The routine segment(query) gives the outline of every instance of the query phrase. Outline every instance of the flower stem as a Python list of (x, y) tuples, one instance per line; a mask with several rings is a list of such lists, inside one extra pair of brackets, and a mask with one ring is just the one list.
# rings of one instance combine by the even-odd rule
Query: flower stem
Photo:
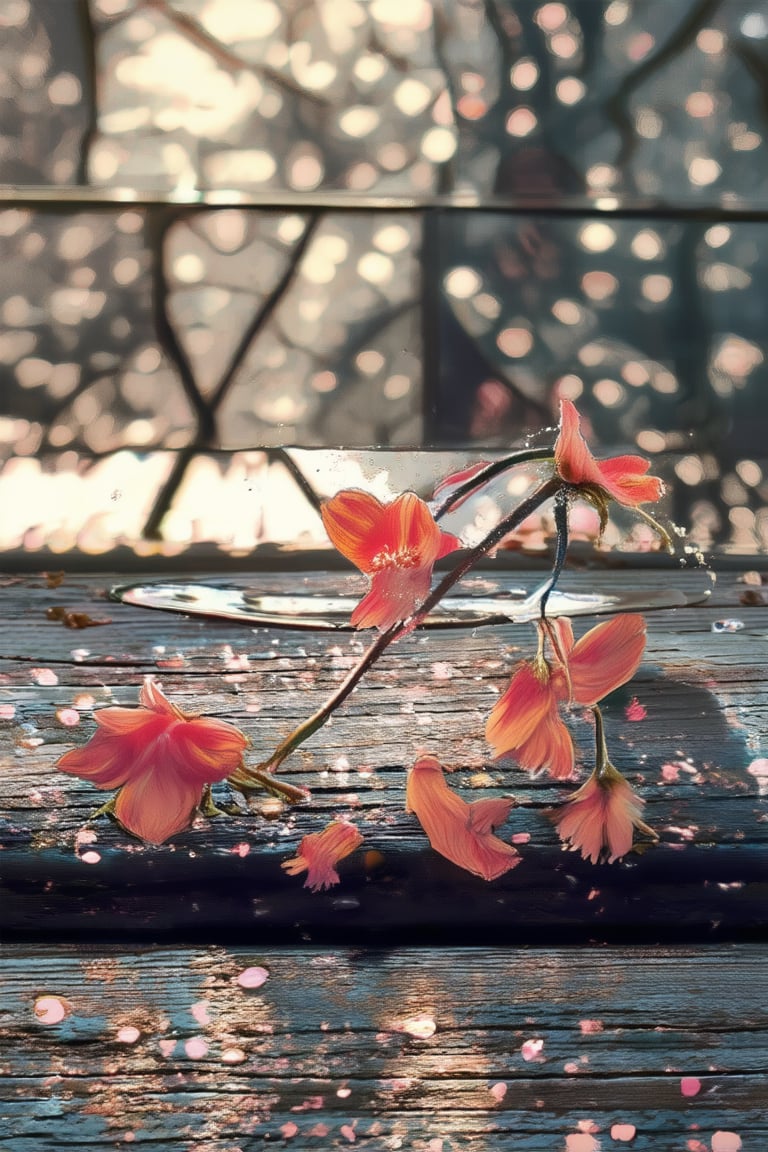
[(549, 597), (555, 589), (559, 578), (562, 572), (567, 555), (569, 537), (568, 530), (568, 520), (569, 494), (567, 488), (563, 487), (557, 492), (554, 503), (554, 516), (556, 531), (556, 546), (553, 570), (549, 581), (541, 598), (540, 607), (540, 615), (543, 620), (546, 615), (546, 607)]
[[(475, 564), (544, 502), (558, 494), (563, 482), (555, 476), (543, 483), (511, 513), (497, 524), (478, 545), (466, 552), (455, 567), (435, 586), (416, 611), (408, 620), (397, 623), (377, 637), (342, 683), (321, 707), (284, 739), (270, 756), (255, 769), (240, 769), (235, 777), (228, 778), (237, 787), (273, 786), (282, 783), (274, 780), (271, 774), (296, 748), (323, 726), (337, 708), (350, 694), (362, 677), (373, 665), (394, 640), (418, 626), (441, 599)], [(269, 780), (269, 785), (265, 785), (265, 778)]]
[(612, 766), (609, 761), (602, 714), (598, 705), (593, 705), (592, 710), (595, 721), (595, 740), (596, 750), (594, 775), (598, 780), (611, 774)]
[(544, 502), (556, 496), (564, 482), (555, 475), (542, 484), (511, 513), (500, 521), (474, 548), (467, 550), (456, 566), (435, 586), (414, 615), (404, 624), (398, 626), (399, 631), (405, 630), (409, 631), (418, 626), (449, 590), (473, 568), (476, 563), (539, 507)]
[(272, 795), (290, 804), (295, 804), (307, 799), (309, 794), (306, 790), (287, 783), (274, 776), (261, 765), (252, 768), (242, 765), (235, 770), (227, 779), (228, 783), (233, 787), (244, 793), (260, 788)]
[(492, 462), (458, 487), (440, 504), (434, 514), (434, 518), (437, 522), (454, 507), (474, 491), (485, 485), (492, 479), (506, 471), (521, 464), (529, 462), (544, 462), (553, 460), (553, 452), (551, 448), (544, 449), (526, 449), (509, 455), (497, 461)]
[(276, 770), (292, 751), (322, 727), (336, 709), (354, 689), (358, 682), (402, 629), (401, 624), (396, 624), (378, 636), (365, 652), (358, 663), (350, 672), (339, 687), (315, 713), (304, 721), (282, 741), (268, 759), (259, 766), (264, 770), (261, 775)]

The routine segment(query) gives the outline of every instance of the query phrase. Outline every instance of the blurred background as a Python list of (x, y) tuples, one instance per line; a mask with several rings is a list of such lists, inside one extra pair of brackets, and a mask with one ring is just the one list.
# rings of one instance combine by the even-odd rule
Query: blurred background
[[(0, 0), (0, 553), (38, 564), (119, 555), (248, 557), (255, 551), (311, 549), (324, 544), (317, 499), (348, 485), (367, 486), (382, 497), (411, 486), (427, 497), (435, 479), (468, 459), (489, 458), (556, 422), (559, 396), (576, 400), (598, 453), (639, 450), (671, 485), (665, 509), (702, 547), (739, 555), (763, 552), (768, 544), (768, 321), (768, 10), (762, 0), (239, 0)], [(471, 535), (500, 514), (493, 494), (463, 511)], [(542, 548), (535, 531), (515, 546)]]

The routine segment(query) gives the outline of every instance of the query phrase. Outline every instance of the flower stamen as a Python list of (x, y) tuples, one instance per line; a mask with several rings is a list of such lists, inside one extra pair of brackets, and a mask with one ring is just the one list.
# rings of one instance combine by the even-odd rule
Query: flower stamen
[(370, 567), (375, 571), (393, 568), (407, 569), (418, 566), (419, 562), (418, 549), (411, 547), (406, 547), (395, 550), (386, 547), (373, 557)]

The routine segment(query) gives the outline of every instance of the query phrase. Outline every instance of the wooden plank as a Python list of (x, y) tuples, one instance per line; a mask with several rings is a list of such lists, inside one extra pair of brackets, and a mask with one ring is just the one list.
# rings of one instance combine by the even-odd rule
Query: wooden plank
[[(6, 710), (0, 724), (0, 877), (2, 938), (163, 938), (290, 941), (462, 941), (470, 930), (478, 941), (637, 939), (748, 938), (764, 930), (768, 875), (766, 781), (749, 768), (763, 753), (768, 701), (765, 649), (768, 609), (740, 606), (741, 584), (727, 574), (707, 605), (650, 613), (647, 658), (632, 684), (614, 695), (605, 712), (613, 757), (647, 799), (646, 819), (661, 833), (661, 845), (622, 864), (595, 868), (561, 849), (544, 811), (572, 789), (491, 761), (483, 736), (484, 721), (516, 660), (532, 651), (532, 626), (500, 626), (414, 634), (392, 648), (331, 722), (286, 764), (288, 778), (311, 788), (311, 803), (266, 820), (260, 809), (198, 824), (160, 849), (138, 845), (105, 818), (94, 825), (96, 863), (85, 863), (77, 834), (104, 794), (53, 769), (57, 756), (92, 733), (92, 710), (110, 703), (134, 704), (143, 674), (154, 673), (183, 708), (229, 718), (253, 740), (253, 761), (262, 757), (339, 682), (361, 651), (362, 637), (349, 633), (302, 633), (191, 618), (105, 603), (106, 577), (69, 577), (54, 591), (39, 577), (10, 578), (0, 598), (0, 703)], [(522, 837), (523, 865), (491, 884), (475, 879), (432, 852), (416, 820), (404, 812), (405, 769), (426, 749), (455, 771), (452, 782), (470, 799), (482, 794), (515, 795), (517, 805), (501, 834)], [(311, 894), (279, 868), (306, 834), (338, 814), (356, 820), (375, 859), (360, 852), (341, 864), (342, 884), (327, 894)], [(674, 578), (683, 589), (704, 583), (701, 574), (659, 572), (569, 573), (572, 590), (658, 589)], [(338, 574), (270, 575), (260, 576), (262, 591), (314, 589), (323, 594), (360, 589), (358, 578)], [(112, 619), (110, 626), (75, 631), (45, 619), (45, 609), (56, 604)], [(468, 583), (491, 592), (540, 580), (484, 573)], [(746, 627), (733, 634), (714, 634), (710, 625), (724, 616), (740, 616)], [(635, 694), (649, 711), (640, 723), (626, 722), (623, 708)], [(592, 731), (576, 716), (574, 732), (588, 762)], [(82, 721), (74, 728), (61, 724), (56, 711), (78, 704)], [(238, 804), (222, 784), (217, 798)]]
[[(466, 949), (389, 951), (245, 949), (124, 949), (5, 947), (0, 962), (0, 1149), (6, 1152), (119, 1149), (132, 1142), (151, 1152), (165, 1152), (169, 1147), (206, 1152), (248, 1152), (270, 1141), (295, 1149), (361, 1147), (446, 1152), (467, 1148), (580, 1152), (614, 1149), (710, 1151), (715, 1131), (739, 1135), (745, 1152), (760, 1152), (768, 1139), (765, 1069), (768, 1064), (768, 985), (762, 948), (740, 945), (699, 949)], [(34, 1012), (42, 997), (60, 998), (68, 1014), (55, 1025)], [(259, 988), (246, 989), (237, 984), (240, 972), (262, 966), (269, 976)], [(610, 1134), (617, 1124), (637, 1130), (630, 1143)]]

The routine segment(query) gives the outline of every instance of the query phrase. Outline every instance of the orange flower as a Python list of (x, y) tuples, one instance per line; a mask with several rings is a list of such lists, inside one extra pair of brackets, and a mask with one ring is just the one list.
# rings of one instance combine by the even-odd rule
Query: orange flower
[(649, 462), (641, 457), (630, 455), (615, 457), (600, 462), (594, 458), (580, 431), (580, 422), (578, 413), (571, 400), (561, 399), (560, 429), (554, 452), (556, 472), (568, 483), (594, 490), (598, 500), (615, 499), (618, 503), (630, 507), (659, 500), (664, 490), (663, 482), (659, 478), (646, 475), (650, 466)]
[(405, 809), (417, 816), (434, 850), (464, 869), (487, 880), (494, 879), (517, 865), (522, 860), (516, 849), (493, 834), (493, 830), (507, 819), (513, 801), (501, 798), (484, 798), (468, 804), (449, 788), (441, 766), (434, 756), (422, 756), (414, 765), (408, 777)]
[(124, 828), (147, 842), (158, 844), (189, 826), (201, 801), (204, 785), (222, 780), (241, 765), (247, 738), (234, 726), (216, 719), (187, 715), (169, 701), (151, 678), (146, 678), (140, 692), (140, 708), (110, 707), (93, 713), (99, 728), (85, 746), (66, 752), (56, 766), (63, 771), (89, 781), (101, 789), (120, 789), (111, 810)]
[(376, 627), (383, 631), (411, 616), (429, 592), (433, 565), (437, 559), (461, 546), (458, 538), (439, 529), (425, 503), (413, 493), (405, 493), (386, 505), (367, 492), (347, 489), (322, 505), (322, 519), (331, 542), (365, 574), (371, 577), (371, 589), (352, 613), (351, 623), (358, 628)]
[(339, 883), (339, 876), (336, 870), (336, 864), (362, 844), (363, 838), (356, 826), (346, 821), (332, 821), (320, 832), (307, 835), (303, 837), (297, 856), (282, 863), (281, 867), (291, 875), (297, 875), (307, 870), (308, 875), (304, 886), (316, 891), (329, 888)]
[(554, 819), (559, 837), (573, 850), (580, 851), (582, 857), (596, 863), (604, 856), (610, 864), (631, 851), (635, 827), (657, 840), (656, 833), (640, 819), (644, 801), (637, 795), (623, 776), (609, 762), (592, 775), (586, 783), (568, 798), (561, 812), (554, 814)]
[[(524, 769), (534, 772), (546, 770), (558, 780), (572, 777), (574, 766), (574, 749), (571, 736), (559, 714), (559, 706), (568, 702), (590, 707), (631, 678), (639, 666), (645, 646), (645, 621), (641, 615), (628, 613), (594, 626), (575, 644), (571, 622), (566, 618), (548, 619), (538, 622), (540, 651), (535, 660), (522, 662), (517, 666), (506, 691), (493, 708), (486, 727), (486, 736), (497, 757), (513, 755)], [(548, 642), (553, 651), (552, 660), (544, 659), (544, 646)]]

